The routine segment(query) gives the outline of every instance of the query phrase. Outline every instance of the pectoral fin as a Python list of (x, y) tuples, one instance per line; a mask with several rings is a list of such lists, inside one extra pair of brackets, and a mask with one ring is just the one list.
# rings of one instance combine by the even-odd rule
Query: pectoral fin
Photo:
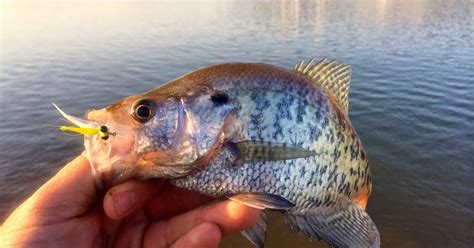
[(238, 159), (233, 163), (236, 165), (242, 164), (247, 162), (264, 161), (272, 161), (292, 159), (299, 158), (307, 157), (316, 155), (316, 151), (312, 151), (294, 145), (282, 143), (259, 141), (240, 141), (242, 142), (232, 143), (229, 144), (235, 151), (238, 157)]
[(263, 193), (242, 193), (229, 197), (229, 199), (248, 206), (259, 209), (287, 210), (295, 206), (295, 205), (284, 198), (278, 195), (267, 194)]
[(323, 207), (314, 209), (307, 212), (303, 215), (293, 214), (285, 214), (285, 222), (292, 228), (298, 230), (306, 236), (313, 239), (321, 239), (336, 247), (380, 247), (380, 238), (379, 233), (375, 225), (367, 213), (355, 202), (348, 202), (337, 208), (329, 208)]
[(266, 213), (262, 211), (256, 224), (255, 224), (251, 227), (242, 231), (241, 230), (241, 234), (249, 240), (254, 246), (258, 248), (262, 248), (264, 247), (266, 235), (267, 219)]

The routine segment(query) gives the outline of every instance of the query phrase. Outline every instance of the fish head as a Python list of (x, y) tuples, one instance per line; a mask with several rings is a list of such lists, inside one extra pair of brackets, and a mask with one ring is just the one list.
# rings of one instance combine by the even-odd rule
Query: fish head
[(94, 171), (96, 178), (105, 185), (114, 185), (132, 178), (144, 179), (154, 177), (160, 177), (173, 178), (187, 175), (194, 170), (204, 166), (224, 141), (228, 118), (235, 109), (226, 93), (215, 90), (209, 87), (196, 87), (189, 90), (173, 93), (168, 90), (157, 89), (153, 91), (138, 95), (125, 98), (110, 106), (103, 109), (87, 111), (84, 118), (98, 126), (105, 126), (109, 134), (105, 141), (100, 135), (85, 135), (85, 144), (86, 154)]

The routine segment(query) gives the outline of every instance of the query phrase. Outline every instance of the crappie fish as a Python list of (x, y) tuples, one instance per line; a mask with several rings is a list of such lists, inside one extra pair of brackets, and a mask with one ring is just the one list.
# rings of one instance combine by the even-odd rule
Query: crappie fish
[[(110, 106), (99, 110), (89, 110), (83, 119), (70, 116), (60, 110), (64, 117), (81, 128), (98, 131), (84, 132), (86, 153), (99, 183), (110, 186), (132, 178), (143, 179), (157, 177), (169, 178), (175, 186), (199, 192), (218, 198), (227, 198), (258, 209), (279, 211), (283, 213), (285, 221), (291, 228), (312, 239), (321, 239), (336, 247), (380, 247), (380, 238), (377, 228), (364, 209), (371, 191), (370, 167), (366, 152), (348, 117), (348, 93), (350, 81), (350, 66), (324, 59), (316, 63), (302, 61), (291, 70), (265, 64), (221, 64), (200, 69), (173, 80), (149, 92), (125, 98)], [(266, 216), (263, 211), (255, 226), (241, 232), (256, 246), (264, 247), (266, 224)]]

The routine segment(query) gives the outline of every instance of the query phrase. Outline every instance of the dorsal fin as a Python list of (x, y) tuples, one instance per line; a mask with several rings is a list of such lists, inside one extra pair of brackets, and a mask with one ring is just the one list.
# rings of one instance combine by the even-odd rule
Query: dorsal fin
[(304, 60), (294, 66), (293, 71), (304, 75), (313, 81), (317, 85), (322, 87), (326, 91), (332, 94), (336, 99), (341, 108), (347, 113), (348, 111), (348, 95), (351, 77), (351, 69), (350, 65), (341, 64), (332, 59), (332, 61), (325, 58), (314, 64), (314, 59), (312, 59), (306, 64)]

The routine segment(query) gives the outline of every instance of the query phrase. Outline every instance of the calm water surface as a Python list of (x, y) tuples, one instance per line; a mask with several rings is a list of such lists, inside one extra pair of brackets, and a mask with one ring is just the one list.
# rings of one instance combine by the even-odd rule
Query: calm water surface
[[(198, 3), (171, 2), (155, 3), (49, 3), (1, 2), (0, 136), (0, 220), (4, 219), (11, 210), (51, 176), (68, 160), (80, 153), (82, 146), (81, 138), (62, 135), (50, 125), (60, 123), (58, 113), (51, 107), (51, 102), (56, 102), (72, 115), (81, 115), (86, 109), (103, 107), (123, 97), (148, 90), (191, 70), (223, 62), (265, 62), (289, 68), (301, 58), (330, 57), (352, 65), (353, 73), (350, 97), (350, 116), (366, 147), (372, 164), (374, 190), (367, 209), (381, 232), (383, 247), (474, 247), (474, 3), (467, 1), (416, 0), (396, 1), (321, 1), (313, 2), (285, 1), (230, 1)], [(320, 242), (311, 243), (286, 229), (277, 213), (271, 218), (268, 247), (325, 247)], [(224, 247), (250, 246), (248, 242), (236, 235), (224, 241)]]

